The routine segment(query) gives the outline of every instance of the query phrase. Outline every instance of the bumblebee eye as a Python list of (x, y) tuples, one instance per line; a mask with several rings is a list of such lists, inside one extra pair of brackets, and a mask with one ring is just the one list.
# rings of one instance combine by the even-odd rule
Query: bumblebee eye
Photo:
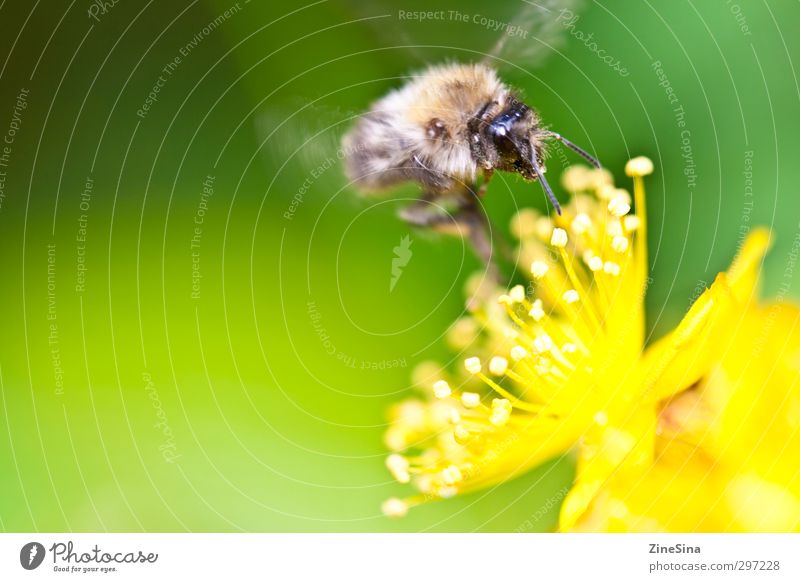
[(512, 125), (516, 120), (512, 114), (507, 113), (497, 116), (489, 125), (488, 132), (492, 139), (496, 140), (504, 138), (510, 134)]
[(503, 137), (507, 135), (508, 131), (507, 127), (504, 125), (496, 125), (494, 124), (490, 126), (490, 132), (494, 138), (498, 138)]
[(518, 149), (511, 137), (511, 125), (514, 121), (505, 115), (491, 123), (488, 129), (488, 134), (501, 157), (511, 162), (517, 159), (518, 155)]

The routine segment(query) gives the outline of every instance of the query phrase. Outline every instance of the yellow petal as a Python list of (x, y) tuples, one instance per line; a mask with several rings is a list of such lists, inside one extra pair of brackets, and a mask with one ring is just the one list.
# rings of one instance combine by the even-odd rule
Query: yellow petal
[(568, 531), (574, 529), (577, 523), (581, 520), (588, 508), (595, 498), (598, 491), (603, 483), (592, 482), (576, 483), (566, 497), (561, 507), (559, 519), (559, 527), (561, 531)]
[(710, 370), (722, 345), (721, 338), (729, 337), (729, 331), (736, 322), (737, 312), (733, 296), (725, 274), (720, 274), (710, 288), (705, 291), (692, 306), (675, 331), (647, 349), (641, 365), (644, 377), (642, 395), (648, 401), (658, 401), (672, 396), (691, 386)]
[(712, 436), (704, 445), (713, 455), (742, 472), (757, 472), (769, 480), (793, 485), (794, 490), (800, 495), (800, 309), (790, 304), (776, 303), (759, 309), (748, 310), (737, 327), (718, 363), (697, 388), (704, 408), (710, 412), (709, 430)]
[(647, 396), (658, 400), (670, 397), (691, 386), (709, 371), (716, 356), (724, 350), (726, 342), (739, 326), (739, 320), (747, 308), (747, 303), (754, 300), (761, 264), (770, 244), (768, 229), (756, 228), (749, 234), (727, 273), (718, 276), (713, 285), (700, 296), (674, 332), (649, 348), (644, 359), (646, 369), (645, 392)]
[(800, 499), (785, 488), (777, 484), (769, 482), (752, 473), (732, 478), (725, 491), (725, 500), (729, 507), (737, 530), (752, 532), (783, 532), (798, 531), (800, 527)]
[(747, 237), (727, 273), (730, 286), (737, 300), (743, 304), (755, 299), (759, 274), (763, 264), (764, 257), (770, 246), (770, 235), (768, 230), (764, 228), (755, 228)]
[(584, 442), (579, 450), (575, 485), (563, 502), (560, 517), (560, 529), (565, 530), (572, 529), (582, 516), (603, 486), (610, 480), (628, 480), (634, 481), (653, 463), (655, 421), (654, 416), (650, 411), (629, 411), (623, 415), (624, 421), (617, 426), (597, 426), (584, 437)]
[(675, 531), (679, 532), (728, 531), (733, 523), (726, 504), (713, 502), (722, 498), (726, 480), (723, 472), (715, 470), (713, 462), (697, 449), (673, 441), (648, 468), (635, 475), (618, 473), (612, 476), (597, 493), (586, 511), (570, 530), (575, 531), (646, 532)]

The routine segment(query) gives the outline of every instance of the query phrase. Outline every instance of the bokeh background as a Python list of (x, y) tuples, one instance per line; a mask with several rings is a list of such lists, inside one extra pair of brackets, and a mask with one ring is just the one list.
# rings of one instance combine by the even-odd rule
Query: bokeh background
[[(402, 187), (392, 199), (361, 200), (347, 186), (335, 148), (351, 117), (429, 61), (480, 59), (501, 33), (482, 21), (511, 22), (525, 2), (386, 0), (381, 2), (218, 0), (117, 2), (7, 0), (0, 4), (0, 132), (6, 138), (0, 188), (0, 528), (7, 531), (502, 531), (551, 529), (573, 469), (568, 456), (488, 491), (414, 509), (403, 521), (380, 516), (380, 501), (409, 491), (392, 481), (383, 464), (386, 408), (412, 392), (411, 371), (420, 361), (452, 359), (443, 335), (463, 310), (463, 283), (480, 265), (459, 240), (410, 231), (395, 215), (416, 190)], [(597, 154), (622, 183), (624, 162), (633, 155), (649, 155), (658, 169), (648, 182), (652, 283), (647, 300), (649, 334), (656, 339), (679, 320), (697, 294), (728, 263), (749, 227), (768, 224), (776, 238), (764, 272), (764, 294), (773, 295), (787, 282), (785, 270), (800, 218), (800, 166), (799, 5), (795, 2), (585, 1), (568, 22), (552, 4), (548, 37), (524, 39), (545, 46), (541, 63), (510, 62), (504, 72), (553, 127)], [(501, 238), (518, 206), (545, 207), (541, 190), (507, 175), (493, 181), (485, 206)], [(413, 256), (390, 292), (392, 249), (410, 234)], [(400, 13), (443, 10), (444, 18), (419, 22)], [(552, 177), (564, 169), (557, 158), (548, 166)], [(618, 60), (625, 75), (600, 57)], [(789, 280), (788, 299), (800, 296)]]

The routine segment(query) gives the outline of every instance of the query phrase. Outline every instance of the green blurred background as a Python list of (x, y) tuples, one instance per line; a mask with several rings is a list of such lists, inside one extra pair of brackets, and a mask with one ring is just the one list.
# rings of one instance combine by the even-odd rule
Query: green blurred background
[[(380, 516), (381, 500), (410, 491), (392, 482), (383, 464), (386, 407), (410, 394), (413, 365), (428, 359), (450, 360), (443, 333), (463, 310), (462, 284), (479, 265), (459, 241), (412, 232), (395, 217), (402, 201), (358, 199), (346, 186), (335, 148), (348, 119), (428, 61), (477, 59), (499, 36), (472, 17), (509, 21), (524, 3), (323, 0), (311, 3), (212, 0), (188, 2), (15, 2), (0, 3), (0, 133), (11, 138), (0, 199), (1, 314), (0, 387), (0, 529), (51, 531), (506, 531), (551, 529), (573, 466), (566, 457), (492, 490), (422, 507), (398, 522)], [(727, 266), (746, 229), (761, 223), (773, 228), (776, 243), (765, 267), (765, 294), (778, 292), (799, 219), (800, 91), (794, 64), (800, 57), (800, 6), (795, 2), (585, 2), (569, 29), (559, 22), (547, 60), (535, 69), (517, 61), (504, 73), (555, 128), (597, 154), (622, 184), (624, 162), (633, 154), (653, 157), (658, 170), (648, 182), (652, 284), (647, 300), (649, 330), (655, 338), (676, 324), (702, 286)], [(508, 175), (492, 183), (486, 209), (501, 232), (519, 204), (545, 208), (541, 191)], [(393, 249), (410, 232), (413, 256), (393, 291), (389, 290)], [(401, 19), (399, 11), (457, 10), (469, 18), (423, 22)], [(629, 73), (623, 76), (601, 60), (594, 47), (619, 60)], [(142, 111), (149, 93), (160, 83), (156, 101)], [(400, 188), (397, 198), (413, 198), (414, 188)], [(548, 168), (556, 176), (563, 170), (557, 159)], [(672, 104), (660, 68), (674, 93)]]

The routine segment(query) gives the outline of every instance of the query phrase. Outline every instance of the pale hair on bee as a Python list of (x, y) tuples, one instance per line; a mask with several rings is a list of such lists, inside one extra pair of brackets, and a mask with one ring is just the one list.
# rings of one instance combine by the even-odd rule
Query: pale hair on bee
[(343, 149), (346, 153), (346, 173), (356, 187), (365, 192), (377, 192), (406, 181), (416, 182), (429, 194), (440, 194), (476, 182), (479, 171), (488, 179), (495, 170), (520, 173), (527, 180), (539, 180), (559, 214), (560, 206), (544, 176), (545, 143), (547, 139), (559, 139), (599, 168), (599, 162), (586, 152), (557, 133), (542, 128), (538, 114), (518, 98), (513, 90), (504, 84), (493, 69), (482, 63), (470, 64), (449, 64), (430, 67), (403, 86), (377, 101), (344, 138)]
[[(401, 212), (401, 217), (413, 224), (438, 228), (448, 225), (465, 226), (478, 254), (491, 263), (491, 247), (486, 236), (486, 219), (478, 208), (478, 201), (484, 195), (493, 173), (497, 170), (519, 174), (526, 180), (540, 182), (555, 211), (561, 213), (560, 205), (544, 175), (548, 140), (558, 140), (598, 168), (599, 163), (593, 156), (558, 133), (545, 128), (537, 112), (523, 101), (518, 92), (504, 83), (494, 68), (486, 62), (473, 63), (451, 63), (431, 66), (411, 76), (407, 82), (376, 101), (342, 139), (346, 174), (356, 189), (365, 194), (382, 193), (402, 183), (416, 183), (422, 190), (422, 200)], [(438, 204), (446, 200), (455, 202), (456, 210), (451, 216), (437, 211)], [(502, 38), (496, 48), (505, 48), (507, 38)]]

